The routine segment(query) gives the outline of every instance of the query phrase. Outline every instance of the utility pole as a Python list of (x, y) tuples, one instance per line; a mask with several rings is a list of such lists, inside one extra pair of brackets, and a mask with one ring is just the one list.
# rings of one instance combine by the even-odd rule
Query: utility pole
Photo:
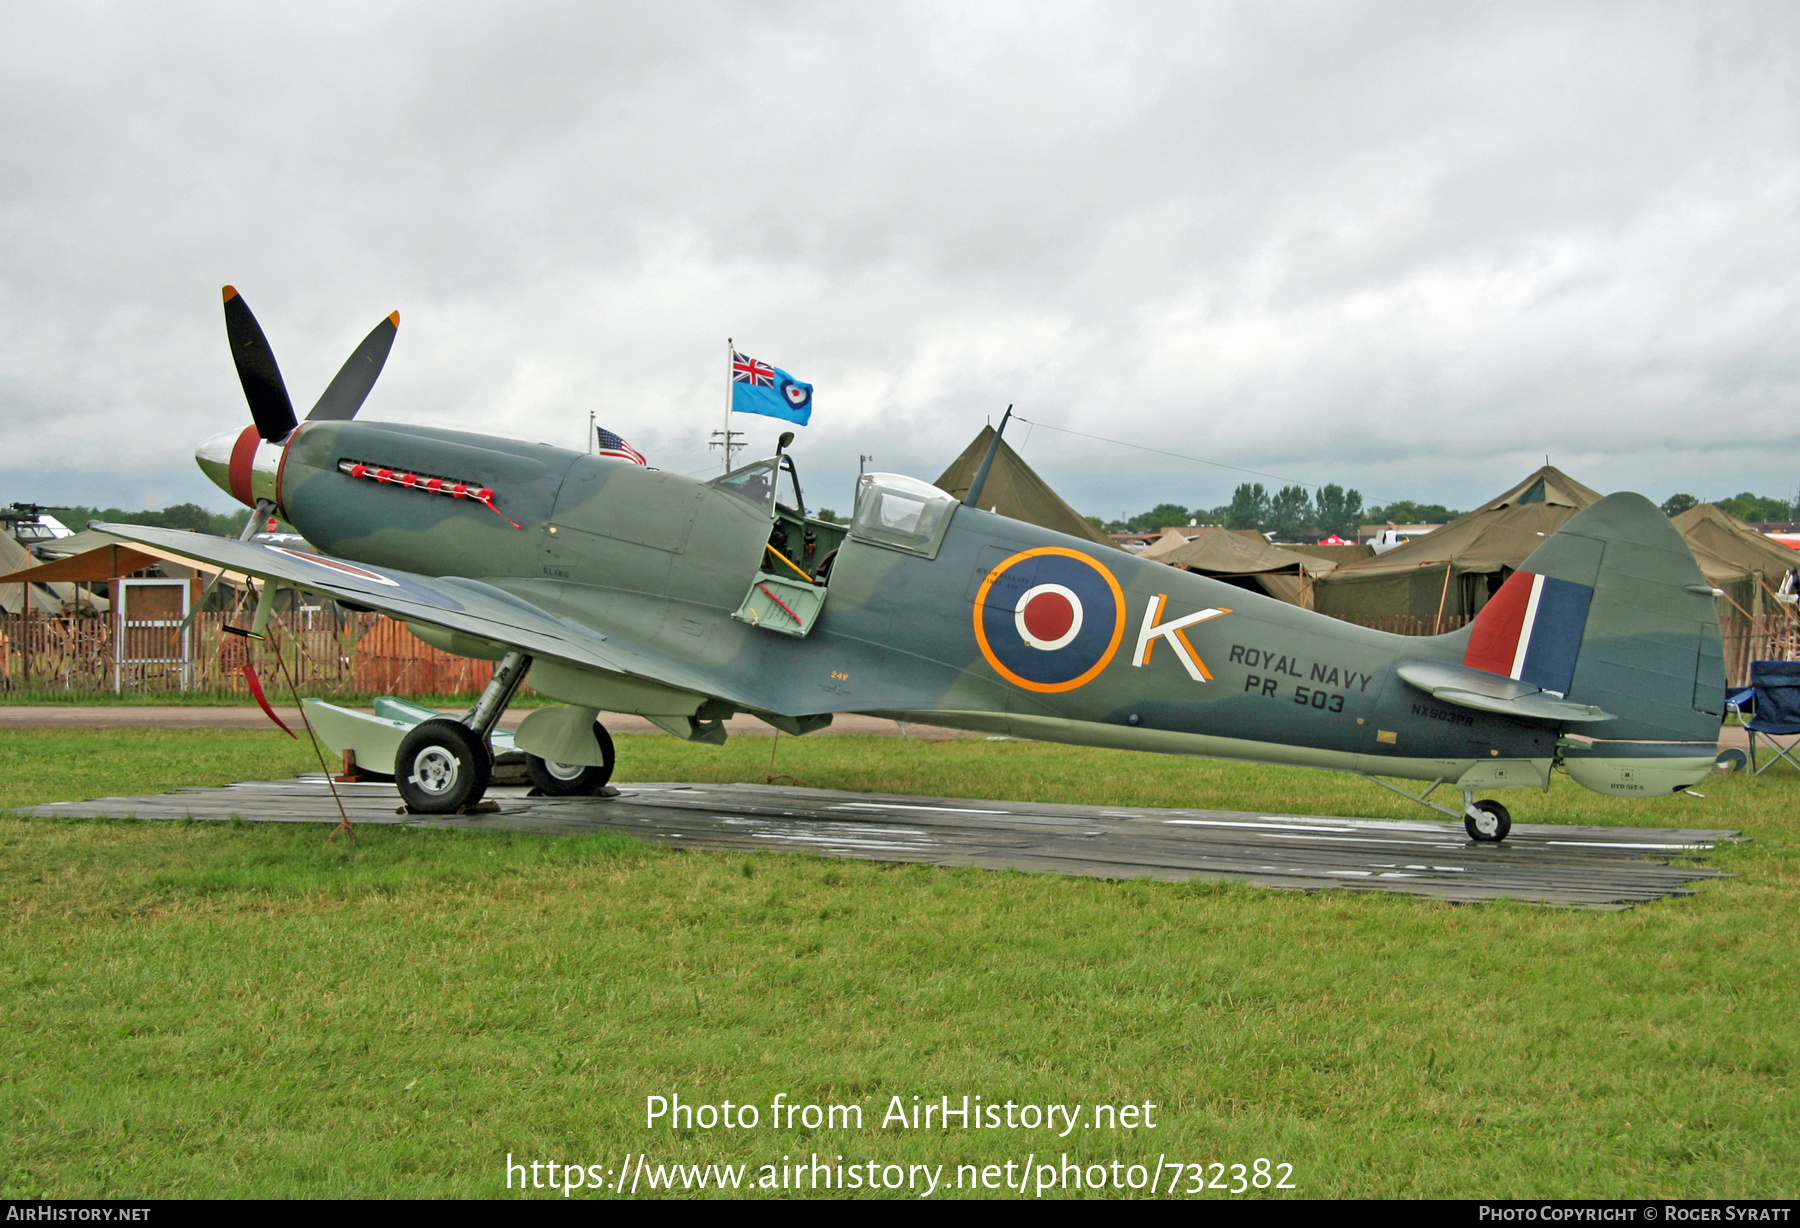
[(740, 442), (745, 433), (734, 431), (713, 431), (708, 446), (712, 448), (726, 447), (724, 473), (732, 472), (732, 454), (749, 445)]
[(863, 455), (859, 454), (859, 477), (864, 474), (866, 464), (876, 459), (871, 455)]

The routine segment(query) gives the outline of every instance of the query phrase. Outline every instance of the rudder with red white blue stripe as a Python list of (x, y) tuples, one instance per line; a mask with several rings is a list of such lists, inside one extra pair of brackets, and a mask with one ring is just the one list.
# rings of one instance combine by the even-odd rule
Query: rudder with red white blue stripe
[(1558, 695), (1566, 695), (1573, 679), (1594, 591), (1592, 586), (1521, 570), (1514, 572), (1475, 618), (1462, 664), (1468, 667), (1522, 681)]

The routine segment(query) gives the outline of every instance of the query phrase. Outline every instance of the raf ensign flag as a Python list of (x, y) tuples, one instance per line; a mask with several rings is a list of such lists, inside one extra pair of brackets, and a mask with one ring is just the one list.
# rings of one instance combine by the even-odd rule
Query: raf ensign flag
[(797, 381), (780, 369), (738, 353), (734, 350), (732, 354), (732, 410), (775, 417), (805, 426), (810, 418), (813, 390), (811, 385)]

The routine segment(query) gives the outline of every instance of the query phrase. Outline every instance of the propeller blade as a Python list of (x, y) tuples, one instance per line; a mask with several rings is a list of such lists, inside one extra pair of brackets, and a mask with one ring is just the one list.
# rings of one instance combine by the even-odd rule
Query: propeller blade
[(271, 347), (250, 309), (234, 287), (227, 285), (222, 289), (228, 337), (236, 369), (259, 434), (266, 441), (277, 442), (286, 437), (298, 423)]
[(348, 420), (354, 418), (380, 374), (393, 344), (399, 321), (399, 313), (395, 310), (369, 333), (338, 372), (307, 416), (307, 420)]

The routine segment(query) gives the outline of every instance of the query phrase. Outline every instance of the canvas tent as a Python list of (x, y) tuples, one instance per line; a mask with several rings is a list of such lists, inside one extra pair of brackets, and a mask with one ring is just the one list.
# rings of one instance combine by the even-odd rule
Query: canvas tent
[(1376, 556), (1377, 552), (1370, 543), (1329, 544), (1281, 543), (1280, 548), (1304, 555), (1328, 560), (1340, 567)]
[(1167, 528), (1157, 539), (1146, 546), (1139, 554), (1140, 558), (1162, 559), (1173, 551), (1180, 549), (1204, 533), (1227, 532), (1244, 539), (1254, 545), (1267, 545), (1267, 539), (1255, 529), (1226, 530), (1216, 526)]
[(1701, 504), (1673, 518), (1672, 523), (1691, 547), (1707, 581), (1727, 594), (1721, 601), (1746, 617), (1774, 612), (1778, 604), (1772, 599), (1789, 569), (1800, 568), (1800, 553), (1780, 545), (1714, 505)]
[[(1010, 447), (1002, 440), (979, 500), (981, 508), (1110, 547), (1113, 543), (1058, 496), (1050, 486)], [(985, 427), (933, 484), (960, 499), (965, 496), (995, 435), (992, 427)]]
[(1164, 530), (1160, 536), (1148, 543), (1138, 553), (1139, 558), (1158, 559), (1186, 545), (1189, 538), (1181, 530), (1170, 528)]
[[(134, 543), (101, 531), (89, 530), (54, 541), (54, 556), (41, 563), (11, 538), (0, 534), (0, 607), (8, 613), (18, 613), (18, 583), (29, 577), (32, 584), (44, 586), (32, 589), (34, 607), (43, 613), (61, 613), (77, 599), (103, 613), (109, 608), (108, 599), (91, 593), (78, 594), (76, 585), (106, 583), (156, 565), (168, 579), (191, 579), (196, 575), (212, 575), (222, 570), (214, 565), (199, 563), (158, 547)], [(240, 585), (245, 577), (227, 571), (226, 579)]]
[(1304, 608), (1312, 608), (1315, 580), (1336, 568), (1333, 562), (1294, 553), (1269, 544), (1255, 531), (1237, 531), (1212, 527), (1170, 531), (1139, 556), (1223, 580), (1249, 590), (1262, 592)]
[[(0, 609), (9, 614), (18, 614), (25, 608), (21, 597), (28, 593), (31, 608), (42, 614), (54, 615), (61, 612), (65, 603), (77, 599), (74, 584), (39, 581), (34, 574), (31, 585), (10, 582), (0, 585)], [(42, 566), (25, 547), (8, 534), (0, 533), (0, 573), (11, 574), (30, 571)], [(47, 589), (36, 587), (37, 583), (44, 583)]]
[(139, 566), (160, 565), (164, 575), (170, 578), (190, 579), (197, 573), (206, 573), (217, 569), (197, 565), (192, 561), (165, 551), (129, 542), (115, 535), (98, 530), (88, 529), (52, 542), (43, 553), (50, 565), (54, 565), (55, 561), (85, 555), (110, 546), (125, 545), (137, 553), (150, 556), (150, 561)]
[(1582, 509), (1598, 501), (1602, 495), (1546, 465), (1497, 498), (1424, 537), (1372, 558), (1342, 566), (1318, 581), (1313, 595), (1318, 611), (1343, 618), (1407, 615), (1422, 619), (1470, 617), (1477, 613), (1534, 549)]

